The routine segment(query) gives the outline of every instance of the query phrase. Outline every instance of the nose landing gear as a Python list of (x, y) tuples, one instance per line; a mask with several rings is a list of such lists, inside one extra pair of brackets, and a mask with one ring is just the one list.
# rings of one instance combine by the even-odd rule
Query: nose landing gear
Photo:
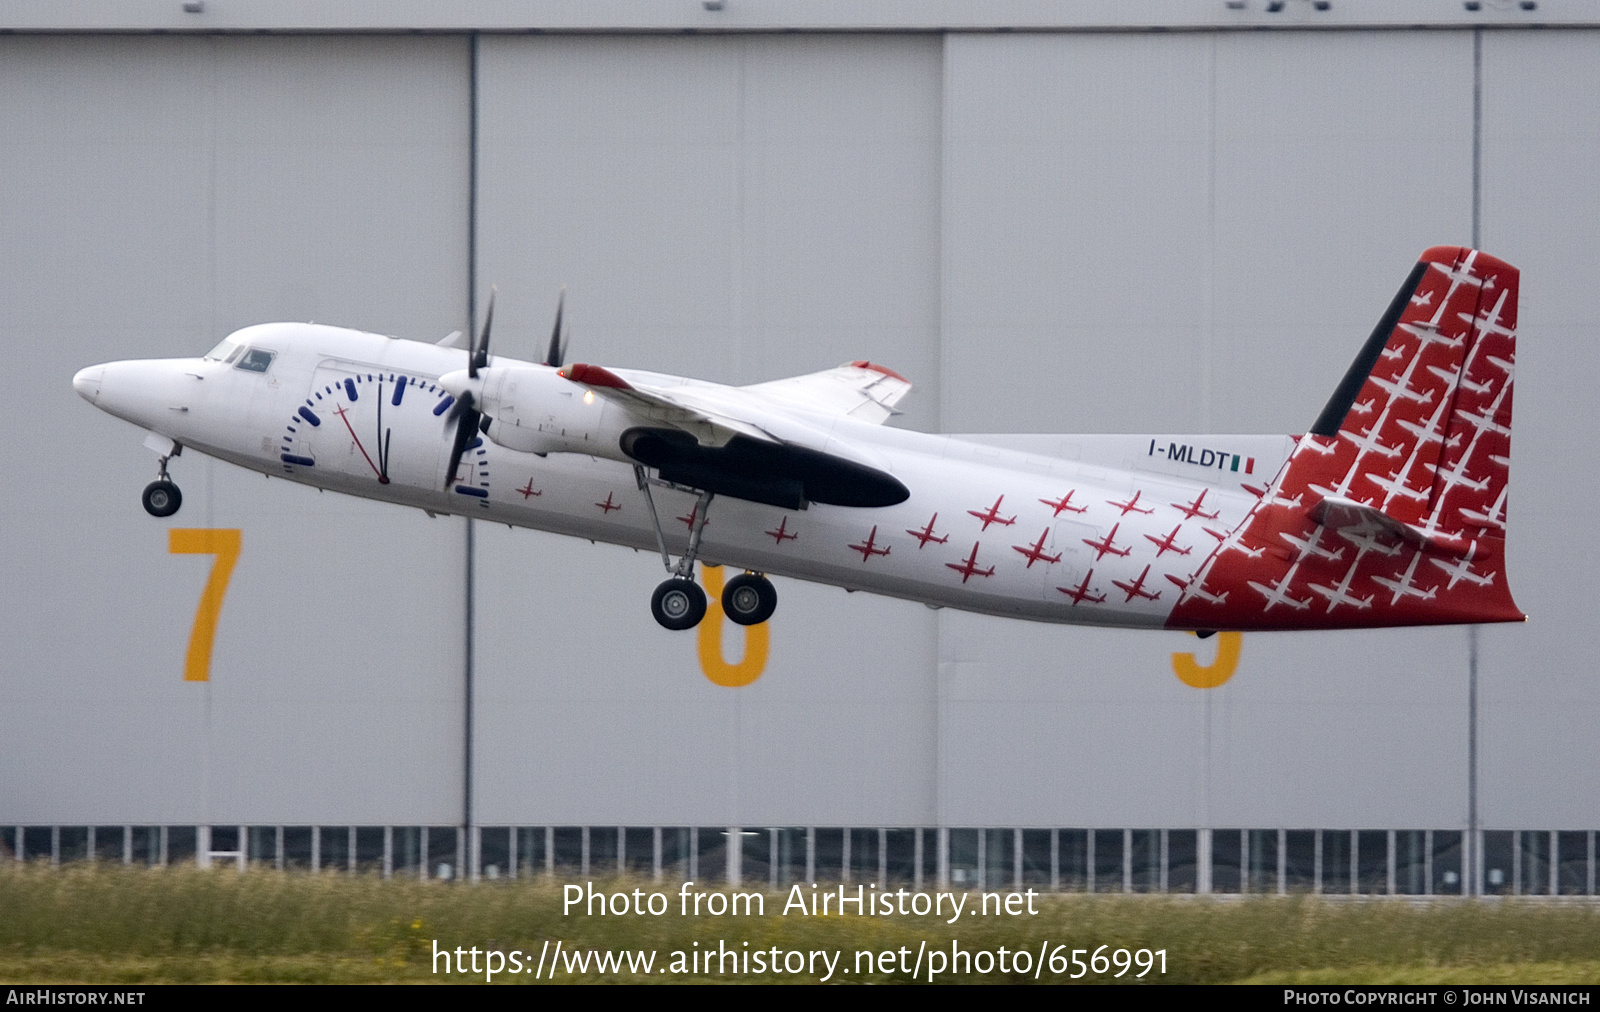
[(177, 485), (170, 480), (167, 469), (168, 456), (164, 455), (159, 458), (158, 479), (145, 487), (141, 497), (142, 504), (147, 513), (161, 519), (178, 513), (182, 503), (182, 494)]
[(182, 502), (181, 490), (169, 480), (158, 480), (146, 486), (141, 496), (144, 509), (152, 516), (162, 518), (171, 516), (178, 512)]

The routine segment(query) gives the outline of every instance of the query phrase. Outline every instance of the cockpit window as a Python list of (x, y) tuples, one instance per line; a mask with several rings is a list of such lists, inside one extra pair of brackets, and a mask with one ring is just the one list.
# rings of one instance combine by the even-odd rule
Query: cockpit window
[(245, 352), (238, 362), (236, 368), (247, 371), (262, 373), (266, 372), (275, 356), (273, 352), (252, 348)]
[(225, 339), (204, 356), (205, 361), (227, 361), (240, 350), (241, 346), (230, 339)]

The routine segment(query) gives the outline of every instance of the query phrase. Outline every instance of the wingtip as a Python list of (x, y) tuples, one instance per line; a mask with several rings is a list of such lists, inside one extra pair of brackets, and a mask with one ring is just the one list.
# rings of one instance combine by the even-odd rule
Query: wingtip
[(877, 372), (892, 378), (909, 384), (911, 381), (902, 375), (887, 367), (865, 360), (855, 360), (850, 363), (851, 366)]

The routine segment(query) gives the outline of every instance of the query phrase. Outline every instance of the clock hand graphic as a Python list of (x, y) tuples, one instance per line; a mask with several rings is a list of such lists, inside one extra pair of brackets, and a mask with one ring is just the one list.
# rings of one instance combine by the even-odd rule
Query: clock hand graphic
[[(334, 412), (343, 422), (356, 446), (366, 460), (381, 484), (389, 484), (389, 479), (382, 468), (374, 463), (355, 431), (348, 418), (348, 408), (341, 404)], [(381, 399), (379, 404), (381, 412)]]
[[(403, 488), (431, 489), (443, 481), (444, 448), (449, 446), (444, 415), (455, 399), (428, 377), (339, 366), (322, 366), (314, 376), (307, 396), (289, 418), (278, 449), (286, 473), (313, 467), (342, 472), (346, 480), (375, 481), (391, 490)], [(489, 492), (489, 458), (483, 439), (475, 435), (448, 487), (453, 496), (470, 496), (487, 508)], [(341, 424), (333, 425), (329, 415), (337, 415)]]

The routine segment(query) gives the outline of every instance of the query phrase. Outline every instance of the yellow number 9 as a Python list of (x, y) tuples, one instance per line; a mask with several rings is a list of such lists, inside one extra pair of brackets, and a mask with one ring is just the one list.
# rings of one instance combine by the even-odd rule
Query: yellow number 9
[(1242, 634), (1238, 632), (1218, 632), (1216, 638), (1217, 655), (1210, 666), (1201, 666), (1193, 653), (1175, 652), (1170, 656), (1174, 672), (1181, 681), (1194, 688), (1207, 689), (1219, 687), (1228, 681), (1234, 673), (1239, 660), (1242, 644)]

